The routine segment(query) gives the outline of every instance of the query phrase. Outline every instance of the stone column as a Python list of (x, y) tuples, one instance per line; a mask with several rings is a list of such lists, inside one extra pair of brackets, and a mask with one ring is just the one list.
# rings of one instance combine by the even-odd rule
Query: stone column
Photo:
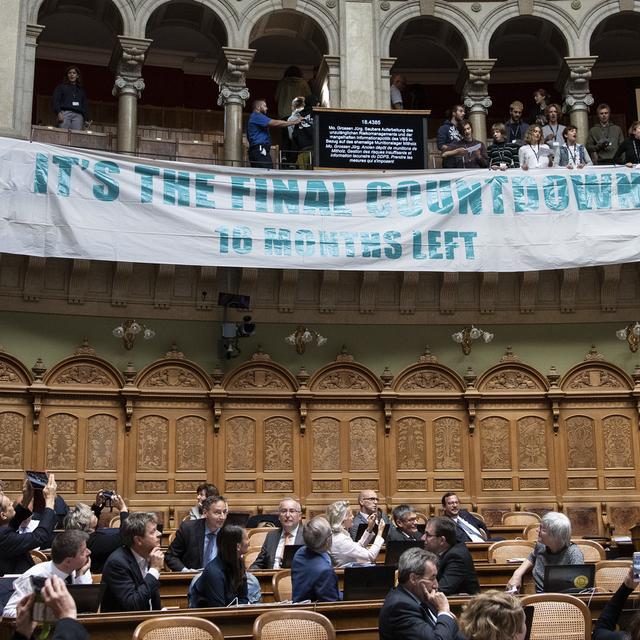
[(569, 114), (571, 123), (578, 128), (577, 141), (585, 145), (588, 134), (589, 127), (588, 110), (590, 106), (594, 104), (594, 99), (590, 92), (589, 81), (591, 77), (591, 69), (597, 60), (597, 56), (589, 56), (585, 57), (565, 57), (565, 65), (559, 79), (562, 89), (562, 93), (564, 101), (563, 111)]
[(469, 119), (473, 128), (474, 138), (483, 142), (487, 142), (487, 135), (486, 118), (488, 109), (492, 104), (488, 91), (488, 85), (491, 71), (497, 59), (464, 59), (467, 75), (462, 92), (464, 105), (469, 111)]
[(18, 80), (17, 94), (19, 98), (18, 107), (18, 113), (19, 119), (17, 122), (18, 132), (20, 136), (30, 137), (34, 86), (35, 64), (37, 41), (45, 26), (34, 24), (27, 24), (26, 28), (26, 32), (24, 56), (22, 63), (22, 71), (21, 76)]
[(381, 82), (378, 108), (383, 109), (391, 109), (390, 98), (390, 79), (391, 75), (390, 71), (398, 58), (380, 58), (380, 72)]
[(135, 153), (137, 138), (137, 102), (145, 85), (142, 76), (142, 69), (147, 52), (152, 40), (118, 35), (118, 43), (111, 58), (111, 67), (115, 70), (116, 76), (112, 94), (118, 97), (118, 118), (117, 151), (127, 153)]
[(25, 17), (27, 3), (20, 3), (13, 0), (0, 0), (0, 62), (0, 77), (2, 81), (0, 85), (0, 135), (13, 136), (22, 135), (21, 129), (22, 117), (20, 112), (21, 104), (18, 93), (23, 66), (21, 58), (23, 57), (26, 22)]
[(330, 106), (338, 109), (341, 105), (340, 76), (340, 56), (324, 55), (319, 68), (317, 78), (322, 87), (320, 98), (322, 106)]
[(250, 95), (246, 85), (246, 75), (256, 53), (255, 49), (241, 49), (222, 47), (223, 57), (214, 78), (220, 87), (220, 91), (217, 104), (224, 107), (224, 161), (226, 166), (242, 166), (242, 112), (246, 101)]

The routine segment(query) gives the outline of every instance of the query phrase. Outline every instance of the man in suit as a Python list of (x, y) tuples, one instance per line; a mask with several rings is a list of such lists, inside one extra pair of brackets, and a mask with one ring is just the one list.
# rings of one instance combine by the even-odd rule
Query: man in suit
[(404, 552), (399, 559), (398, 570), (398, 586), (389, 592), (385, 600), (379, 616), (379, 640), (405, 640), (410, 637), (414, 640), (462, 640), (455, 617), (450, 611), (449, 603), (444, 593), (438, 591), (437, 568), (437, 558), (432, 552), (419, 548), (413, 548)]
[(217, 535), (225, 523), (228, 513), (228, 507), (225, 497), (216, 495), (207, 497), (203, 503), (203, 510), (204, 518), (184, 521), (177, 530), (175, 538), (167, 550), (166, 557), (167, 566), (173, 571), (186, 572), (190, 570), (201, 569), (217, 556)]
[(251, 570), (264, 569), (280, 569), (285, 546), (304, 544), (303, 535), (303, 527), (301, 523), (301, 506), (297, 501), (291, 498), (285, 498), (279, 504), (279, 520), (281, 527), (266, 535), (260, 553), (250, 568)]
[[(360, 525), (363, 524), (367, 525), (369, 517), (374, 515), (377, 521), (383, 520), (386, 526), (389, 524), (389, 519), (382, 511), (378, 509), (378, 496), (374, 490), (362, 490), (359, 495), (358, 500), (360, 506), (360, 510), (354, 517), (352, 526), (349, 532), (352, 539), (356, 540), (357, 532)], [(377, 534), (377, 525), (373, 530)]]
[(425, 548), (438, 556), (438, 570), (437, 577), (439, 590), (448, 595), (461, 593), (474, 594), (479, 592), (480, 588), (472, 558), (465, 543), (458, 543), (456, 539), (456, 527), (451, 519), (444, 517), (435, 517), (428, 520), (425, 530)]
[(417, 516), (414, 509), (409, 504), (402, 504), (395, 507), (392, 513), (394, 524), (391, 528), (386, 538), (387, 542), (404, 541), (419, 540), (421, 535), (417, 527)]
[(460, 508), (460, 503), (456, 494), (451, 492), (444, 494), (441, 500), (445, 516), (453, 520), (456, 526), (456, 536), (458, 542), (485, 542), (489, 537), (488, 531), (484, 523), (470, 514), (468, 511)]
[(197, 504), (191, 508), (188, 515), (191, 520), (194, 520), (204, 518), (203, 504), (207, 497), (220, 495), (216, 486), (210, 483), (203, 483), (197, 486), (196, 492)]
[[(52, 576), (46, 582), (41, 592), (44, 603), (51, 611), (57, 620), (50, 640), (89, 640), (89, 635), (83, 625), (77, 622), (77, 611), (75, 602), (67, 589), (63, 580), (56, 576)], [(32, 637), (38, 623), (33, 621), (34, 594), (32, 593), (22, 599), (18, 605), (15, 631), (11, 640), (28, 640)]]
[(28, 552), (39, 547), (49, 547), (53, 538), (53, 533), (57, 518), (53, 509), (55, 502), (57, 486), (53, 474), (49, 474), (47, 484), (42, 490), (45, 501), (45, 507), (38, 525), (32, 532), (18, 533), (19, 524), (32, 515), (28, 507), (33, 498), (34, 489), (28, 480), (24, 481), (22, 499), (20, 503), (15, 505), (9, 497), (3, 494), (0, 497), (0, 576), (6, 574), (22, 574), (34, 564)]
[(160, 533), (157, 529), (157, 522), (154, 513), (135, 512), (130, 514), (121, 527), (121, 534), (124, 546), (112, 553), (105, 563), (102, 575), (102, 583), (106, 585), (101, 604), (101, 612), (134, 611), (156, 610), (161, 608), (159, 588), (159, 575), (164, 563), (164, 554), (160, 548)]

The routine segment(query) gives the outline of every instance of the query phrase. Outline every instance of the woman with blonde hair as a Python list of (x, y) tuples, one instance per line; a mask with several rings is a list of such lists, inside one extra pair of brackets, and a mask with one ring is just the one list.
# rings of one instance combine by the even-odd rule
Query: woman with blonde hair
[(469, 640), (523, 640), (526, 634), (525, 614), (518, 598), (506, 592), (492, 591), (487, 591), (472, 598), (462, 614), (460, 620), (460, 629), (465, 638)]
[[(333, 503), (327, 507), (326, 518), (329, 523), (332, 533), (332, 543), (329, 552), (335, 567), (343, 567), (351, 564), (374, 563), (384, 542), (383, 535), (385, 524), (381, 519), (378, 523), (377, 514), (372, 514), (368, 517), (367, 526), (361, 538), (357, 542), (352, 539), (349, 533), (353, 522), (354, 515), (349, 502), (340, 500)], [(373, 530), (377, 523), (379, 532), (374, 535)], [(373, 543), (368, 549), (367, 546), (373, 539)]]
[(553, 157), (549, 146), (542, 141), (542, 127), (538, 124), (531, 124), (525, 135), (524, 143), (519, 150), (519, 162), (520, 166), (523, 170), (545, 168), (551, 166)]

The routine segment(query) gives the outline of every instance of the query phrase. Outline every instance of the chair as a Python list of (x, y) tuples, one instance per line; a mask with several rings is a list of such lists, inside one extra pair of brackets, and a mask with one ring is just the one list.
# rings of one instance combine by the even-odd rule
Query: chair
[(604, 549), (597, 541), (582, 539), (571, 539), (580, 549), (582, 551), (585, 562), (598, 562), (606, 559), (606, 554)]
[(246, 571), (251, 566), (258, 556), (262, 548), (261, 546), (250, 546), (246, 553), (245, 553), (243, 557), (245, 567)]
[[(595, 583), (595, 587), (600, 590), (615, 592), (623, 582), (628, 572), (630, 564), (629, 560), (603, 560), (596, 563)], [(640, 591), (640, 583), (635, 590)]]
[(253, 627), (253, 640), (288, 640), (293, 637), (302, 637), (306, 640), (335, 640), (335, 631), (329, 619), (319, 613), (312, 611), (284, 610), (280, 611), (269, 611), (259, 616), (255, 621)]
[(252, 547), (261, 547), (267, 535), (275, 529), (272, 527), (261, 527), (252, 529), (247, 531), (249, 546)]
[(272, 580), (274, 599), (277, 602), (292, 600), (292, 588), (291, 569), (282, 569), (273, 575)]
[(525, 526), (534, 523), (538, 523), (542, 520), (537, 513), (521, 511), (516, 511), (512, 512), (503, 513), (502, 520), (502, 525), (520, 525)]
[(536, 541), (538, 540), (539, 528), (540, 527), (539, 523), (533, 523), (528, 525), (524, 529), (523, 536), (524, 540)]
[(569, 594), (537, 594), (522, 597), (521, 602), (522, 606), (533, 605), (534, 611), (530, 640), (556, 640), (560, 637), (564, 640), (591, 640), (591, 610), (579, 599)]
[(120, 516), (118, 513), (118, 515), (111, 518), (109, 522), (109, 528), (119, 528), (120, 526)]
[(39, 564), (48, 561), (47, 555), (43, 552), (37, 549), (29, 550), (29, 554), (33, 560), (34, 564)]
[(417, 524), (426, 524), (428, 520), (429, 519), (427, 515), (421, 512), (416, 512), (417, 522)]
[(507, 563), (511, 560), (517, 558), (527, 558), (533, 550), (535, 546), (534, 542), (526, 540), (505, 540), (492, 543), (487, 552), (488, 562), (502, 564)]
[(486, 524), (484, 516), (477, 512), (469, 511), (469, 514), (477, 519), (483, 523), (485, 523)]
[(133, 634), (133, 640), (225, 640), (221, 631), (214, 623), (207, 620), (190, 616), (164, 616), (147, 620), (138, 625)]
[(170, 533), (167, 541), (167, 546), (170, 546), (175, 539), (177, 534), (177, 531), (174, 531)]

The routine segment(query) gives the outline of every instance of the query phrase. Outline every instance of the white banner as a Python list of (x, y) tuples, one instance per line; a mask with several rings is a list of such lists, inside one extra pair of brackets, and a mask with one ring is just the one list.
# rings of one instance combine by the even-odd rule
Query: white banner
[(158, 161), (0, 138), (0, 251), (24, 255), (116, 261), (238, 267), (425, 271), (482, 271), (505, 272), (564, 268), (638, 261), (640, 257), (640, 171), (623, 167), (494, 172), (483, 170), (387, 172), (331, 172), (267, 171)]

